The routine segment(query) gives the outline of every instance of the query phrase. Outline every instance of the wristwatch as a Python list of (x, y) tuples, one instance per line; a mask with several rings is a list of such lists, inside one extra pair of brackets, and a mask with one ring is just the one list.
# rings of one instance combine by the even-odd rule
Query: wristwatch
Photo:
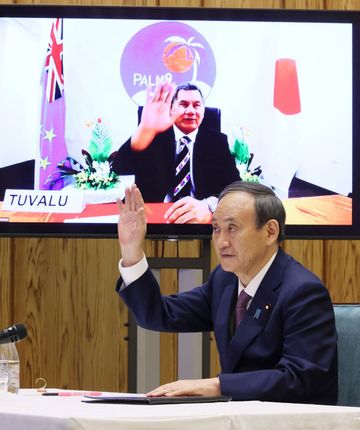
[(215, 210), (217, 206), (218, 200), (215, 196), (211, 196), (205, 199), (206, 201), (210, 212), (213, 213)]

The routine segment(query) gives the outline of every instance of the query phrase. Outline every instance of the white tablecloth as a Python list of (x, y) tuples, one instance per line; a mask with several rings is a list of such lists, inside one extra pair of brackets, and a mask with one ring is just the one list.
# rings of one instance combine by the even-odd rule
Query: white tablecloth
[(360, 408), (263, 402), (256, 401), (197, 404), (151, 405), (93, 404), (81, 402), (84, 398), (80, 396), (68, 397), (53, 397), (35, 396), (28, 393), (23, 394), (0, 397), (0, 430), (7, 430), (121, 430), (193, 430), (262, 430), (266, 429), (287, 430), (360, 430)]

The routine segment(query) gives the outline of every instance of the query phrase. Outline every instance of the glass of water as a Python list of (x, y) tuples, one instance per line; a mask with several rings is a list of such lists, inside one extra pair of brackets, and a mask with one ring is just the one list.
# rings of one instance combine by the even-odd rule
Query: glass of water
[(8, 360), (0, 359), (0, 393), (7, 392), (8, 390)]

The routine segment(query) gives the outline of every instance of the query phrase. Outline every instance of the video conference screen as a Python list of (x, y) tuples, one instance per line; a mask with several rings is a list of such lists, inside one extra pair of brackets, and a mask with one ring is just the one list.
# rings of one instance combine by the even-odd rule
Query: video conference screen
[[(189, 83), (200, 89), (205, 112), (193, 143), (190, 173), (191, 198), (200, 202), (217, 196), (221, 188), (234, 180), (258, 182), (270, 186), (283, 202), (287, 212), (286, 231), (288, 237), (354, 237), (359, 235), (359, 221), (355, 215), (359, 204), (359, 140), (358, 121), (360, 97), (356, 76), (360, 74), (358, 55), (359, 15), (355, 13), (331, 13), (308, 11), (196, 9), (0, 6), (0, 235), (111, 236), (116, 235), (117, 213), (116, 199), (123, 199), (126, 186), (137, 183), (144, 194), (150, 238), (207, 237), (211, 234), (211, 221), (195, 219), (185, 223), (168, 219), (165, 215), (175, 200), (168, 197), (176, 182), (169, 172), (176, 162), (176, 125), (158, 133), (146, 151), (131, 151), (132, 164), (122, 154), (136, 130), (147, 102), (147, 91), (154, 92), (164, 81), (176, 85)], [(227, 144), (217, 149), (219, 139)]]

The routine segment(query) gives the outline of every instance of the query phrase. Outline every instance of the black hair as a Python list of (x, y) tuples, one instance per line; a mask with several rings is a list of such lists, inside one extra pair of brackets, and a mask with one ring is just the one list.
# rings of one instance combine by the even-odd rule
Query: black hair
[(189, 91), (198, 91), (201, 97), (202, 102), (204, 103), (205, 101), (202, 92), (198, 86), (190, 82), (185, 82), (181, 84), (180, 84), (177, 86), (171, 102), (171, 106), (177, 98), (180, 90)]
[(230, 184), (219, 194), (219, 201), (226, 195), (236, 192), (244, 192), (254, 196), (255, 201), (256, 227), (259, 229), (271, 219), (277, 220), (279, 227), (279, 234), (277, 240), (279, 243), (284, 239), (285, 233), (285, 225), (286, 213), (282, 202), (276, 195), (272, 189), (264, 185), (258, 183), (242, 181), (237, 181)]

